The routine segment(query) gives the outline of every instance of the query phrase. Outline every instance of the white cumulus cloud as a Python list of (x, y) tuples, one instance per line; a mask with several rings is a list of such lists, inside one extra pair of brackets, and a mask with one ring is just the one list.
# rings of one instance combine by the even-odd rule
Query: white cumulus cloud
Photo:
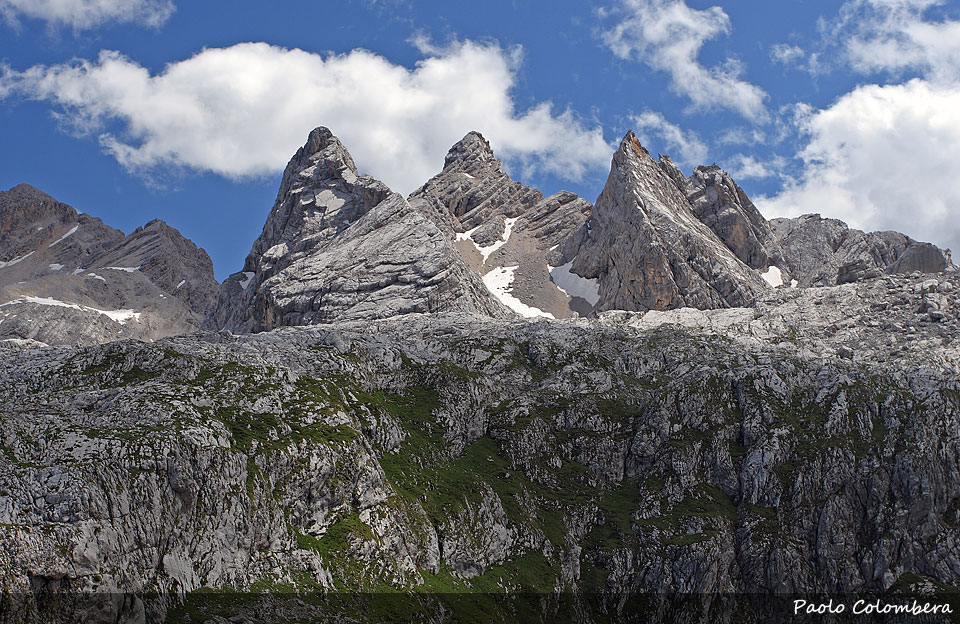
[(657, 144), (664, 146), (669, 156), (678, 163), (688, 165), (698, 165), (703, 164), (707, 156), (707, 147), (696, 132), (689, 130), (685, 130), (665, 119), (662, 114), (652, 111), (647, 111), (633, 118), (636, 133), (643, 144), (647, 146)]
[(97, 135), (104, 148), (129, 170), (148, 173), (160, 167), (181, 167), (235, 178), (277, 173), (316, 125), (327, 125), (351, 151), (359, 167), (401, 192), (410, 192), (440, 170), (446, 150), (471, 129), (485, 134), (499, 155), (529, 171), (546, 171), (568, 179), (579, 179), (587, 170), (607, 167), (612, 149), (603, 139), (601, 126), (587, 124), (570, 110), (557, 111), (548, 101), (518, 112), (511, 95), (521, 51), (467, 41), (438, 49), (420, 43), (425, 56), (412, 70), (363, 49), (327, 56), (255, 42), (204, 50), (187, 60), (171, 63), (156, 75), (118, 52), (103, 51), (98, 59), (51, 66), (35, 66), (21, 72), (6, 69), (0, 77), (0, 95), (51, 101), (74, 132)]
[(776, 175), (778, 168), (784, 164), (781, 158), (776, 158), (769, 162), (762, 161), (753, 156), (742, 154), (736, 154), (725, 160), (723, 164), (724, 168), (735, 180), (754, 179), (764, 179)]
[(0, 0), (0, 13), (9, 24), (18, 24), (20, 18), (39, 19), (47, 22), (53, 26), (68, 26), (78, 30), (90, 29), (111, 22), (138, 23), (156, 27), (166, 22), (176, 9), (170, 0)]
[(928, 80), (954, 82), (960, 79), (960, 21), (947, 19), (932, 21), (926, 18), (929, 9), (946, 4), (945, 0), (848, 0), (841, 7), (839, 16), (829, 29), (834, 37), (841, 41), (848, 61), (854, 69), (864, 73), (879, 72), (897, 73), (911, 70), (921, 72)]
[(721, 65), (707, 68), (698, 59), (700, 51), (705, 42), (730, 32), (730, 19), (721, 7), (715, 6), (702, 10), (692, 9), (682, 0), (622, 0), (619, 8), (613, 12), (621, 21), (602, 34), (603, 41), (620, 58), (638, 60), (659, 71), (667, 72), (671, 77), (671, 88), (676, 94), (689, 98), (696, 109), (727, 108), (753, 120), (766, 119), (768, 115), (764, 103), (767, 95), (764, 90), (742, 79), (742, 67), (735, 59), (728, 59)]
[(767, 216), (795, 216), (806, 213), (817, 213), (846, 220), (850, 225), (868, 230), (897, 230), (919, 239), (960, 250), (960, 178), (956, 172), (960, 156), (960, 126), (957, 122), (957, 113), (960, 109), (960, 86), (938, 86), (919, 78), (902, 85), (861, 85), (824, 110), (804, 108), (798, 125), (810, 140), (800, 155), (804, 164), (802, 174), (774, 198), (758, 198), (757, 204)]

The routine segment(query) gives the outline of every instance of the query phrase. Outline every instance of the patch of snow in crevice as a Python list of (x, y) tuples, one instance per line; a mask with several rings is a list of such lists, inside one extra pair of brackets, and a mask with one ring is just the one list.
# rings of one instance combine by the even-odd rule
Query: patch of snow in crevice
[(501, 239), (487, 246), (481, 247), (477, 247), (483, 257), (483, 261), (485, 264), (492, 253), (493, 253), (508, 242), (512, 233), (513, 226), (520, 217), (515, 218), (509, 218), (505, 219), (504, 233)]
[(240, 282), (240, 285), (242, 289), (246, 290), (249, 286), (255, 274), (254, 272), (242, 272), (246, 279)]
[(3, 268), (15, 265), (32, 255), (33, 255), (34, 251), (31, 251), (25, 255), (8, 261), (0, 261), (0, 268)]
[(789, 287), (794, 289), (798, 287), (798, 282), (796, 279), (792, 279)]
[(135, 272), (139, 271), (142, 267), (142, 265), (135, 267), (104, 267), (105, 269), (122, 271), (127, 272)]
[(465, 232), (460, 233), (456, 233), (455, 238), (457, 241), (461, 241), (472, 240), (472, 234), (481, 226), (477, 226), (472, 229)]
[(91, 277), (97, 279), (106, 283), (106, 279), (99, 275), (94, 273), (87, 273), (86, 275), (87, 277)]
[(63, 269), (64, 265), (56, 263), (53, 263), (49, 264), (49, 270), (54, 271), (59, 271)]
[(139, 322), (141, 313), (130, 309), (112, 310), (102, 310), (86, 306), (82, 306), (77, 304), (64, 302), (48, 297), (40, 297), (28, 296), (0, 304), (0, 308), (18, 304), (28, 303), (58, 307), (63, 307), (80, 311), (94, 312), (108, 317), (122, 325), (126, 324), (131, 319)]
[(82, 274), (85, 270), (83, 267), (79, 267), (73, 271), (73, 275), (78, 275)]
[(176, 287), (175, 290), (179, 290), (186, 282), (186, 280), (181, 280)]
[(473, 233), (478, 230), (482, 226), (477, 226), (465, 232), (461, 233), (455, 233), (455, 241), (469, 241), (473, 246), (479, 253), (484, 254), (480, 247), (472, 238)]
[(569, 296), (582, 298), (595, 307), (599, 300), (599, 281), (595, 278), (585, 278), (570, 271), (573, 261), (571, 261), (561, 266), (555, 267), (548, 265), (548, 269), (551, 279), (557, 288)]
[(774, 288), (783, 286), (783, 278), (781, 270), (777, 267), (772, 265), (765, 272), (760, 275), (768, 285)]
[(461, 172), (463, 176), (464, 176), (470, 179), (475, 179), (475, 177), (465, 172)]
[(556, 318), (551, 314), (537, 308), (524, 303), (511, 294), (515, 271), (519, 266), (508, 266), (506, 267), (498, 267), (485, 274), (482, 279), (488, 290), (510, 309), (524, 317), (529, 318), (537, 317)]
[(73, 234), (77, 232), (79, 225), (76, 225), (59, 239), (49, 245), (48, 248), (54, 246), (58, 244)]

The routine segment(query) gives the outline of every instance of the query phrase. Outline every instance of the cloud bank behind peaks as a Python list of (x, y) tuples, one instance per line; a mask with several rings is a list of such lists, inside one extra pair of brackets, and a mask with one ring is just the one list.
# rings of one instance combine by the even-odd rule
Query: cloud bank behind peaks
[(17, 24), (20, 18), (37, 19), (45, 21), (54, 26), (69, 26), (79, 31), (94, 28), (110, 22), (135, 23), (156, 27), (163, 25), (176, 10), (171, 0), (0, 0), (0, 14), (9, 24)]
[(870, 230), (893, 229), (955, 250), (960, 249), (960, 219), (956, 213), (960, 204), (960, 179), (957, 175), (957, 164), (960, 160), (960, 127), (955, 120), (960, 107), (960, 86), (939, 87), (918, 78), (902, 85), (864, 85), (843, 96), (831, 107), (821, 110), (807, 110), (799, 123), (810, 140), (801, 155), (804, 165), (799, 178), (787, 184), (782, 193), (772, 199), (758, 198), (757, 203), (766, 216), (795, 216), (806, 213), (819, 213), (844, 220), (854, 226)]
[(720, 6), (701, 10), (692, 9), (682, 0), (622, 0), (621, 5), (610, 13), (620, 21), (601, 35), (604, 42), (619, 58), (641, 61), (656, 70), (667, 72), (671, 78), (671, 90), (690, 100), (696, 109), (726, 108), (734, 111), (751, 120), (765, 120), (768, 116), (764, 103), (767, 96), (766, 91), (740, 78), (741, 66), (731, 58), (722, 66), (707, 68), (699, 62), (698, 57), (703, 44), (707, 41), (731, 32), (730, 19)]
[(588, 126), (571, 110), (556, 112), (548, 101), (518, 113), (510, 93), (521, 56), (519, 49), (504, 50), (498, 45), (466, 41), (441, 48), (419, 45), (426, 56), (412, 70), (363, 49), (327, 56), (260, 43), (246, 43), (205, 50), (188, 59), (170, 64), (157, 75), (117, 52), (102, 51), (98, 59), (50, 66), (37, 65), (21, 72), (6, 69), (0, 77), (0, 97), (23, 97), (51, 102), (60, 109), (59, 114), (74, 133), (98, 136), (103, 148), (129, 170), (149, 174), (153, 169), (172, 166), (234, 178), (278, 173), (314, 126), (326, 125), (343, 140), (360, 167), (402, 193), (410, 192), (440, 170), (447, 149), (471, 129), (483, 132), (503, 159), (521, 164), (526, 174), (541, 171), (576, 180), (590, 170), (608, 165), (612, 148), (604, 141), (600, 125)]

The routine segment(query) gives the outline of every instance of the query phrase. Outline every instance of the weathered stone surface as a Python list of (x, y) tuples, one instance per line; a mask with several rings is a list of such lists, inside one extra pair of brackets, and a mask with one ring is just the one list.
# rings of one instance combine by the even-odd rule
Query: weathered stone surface
[(782, 270), (785, 283), (790, 281), (782, 249), (771, 227), (746, 194), (727, 173), (715, 165), (697, 167), (680, 188), (684, 191), (698, 219), (711, 228), (729, 249), (742, 261), (749, 266), (762, 272), (775, 265)]
[(816, 213), (794, 218), (780, 218), (769, 221), (784, 251), (788, 268), (800, 287), (832, 285), (873, 278), (884, 273), (906, 273), (917, 271), (928, 273), (940, 272), (952, 267), (949, 254), (928, 243), (920, 243), (901, 233), (886, 231), (866, 233), (849, 227), (841, 220), (824, 218)]
[(316, 128), (286, 167), (276, 202), (242, 269), (223, 283), (218, 306), (207, 326), (238, 332), (260, 332), (282, 326), (324, 323), (340, 319), (375, 319), (413, 312), (467, 311), (503, 317), (510, 313), (489, 293), (476, 273), (462, 260), (435, 220), (427, 203), (413, 199), (409, 203), (375, 179), (359, 173), (348, 151), (327, 128)]
[(421, 200), (434, 207), (434, 213), (444, 215), (440, 220), (465, 260), (479, 273), (495, 295), (516, 312), (524, 316), (546, 316), (564, 318), (588, 313), (592, 308), (587, 302), (570, 296), (551, 281), (551, 269), (560, 263), (560, 248), (576, 233), (590, 214), (591, 205), (573, 193), (562, 191), (545, 198), (539, 191), (513, 180), (504, 172), (501, 161), (496, 158), (488, 142), (478, 132), (470, 132), (449, 150), (442, 171), (410, 196), (410, 201)]
[[(462, 314), (416, 314), (379, 321), (344, 322), (241, 336), (202, 333), (148, 344), (126, 341), (88, 349), (31, 348), (0, 357), (0, 574), (12, 595), (30, 597), (43, 591), (156, 592), (169, 596), (205, 587), (243, 590), (370, 591), (387, 586), (403, 590), (583, 593), (607, 600), (604, 618), (586, 611), (582, 621), (608, 620), (625, 598), (641, 592), (882, 592), (916, 583), (960, 585), (960, 543), (956, 538), (960, 490), (960, 435), (957, 428), (960, 362), (950, 326), (919, 321), (914, 311), (924, 298), (945, 290), (945, 279), (929, 285), (918, 275), (889, 277), (830, 288), (766, 290), (755, 308), (604, 313), (598, 320), (508, 321)], [(212, 604), (209, 592), (186, 597), (195, 613)], [(879, 320), (874, 305), (889, 305)], [(944, 294), (955, 311), (955, 291)]]
[(655, 162), (630, 131), (615, 154), (607, 183), (574, 246), (564, 251), (576, 254), (571, 271), (585, 278), (599, 280), (598, 310), (621, 309), (625, 310), (664, 309), (680, 307), (712, 308), (747, 305), (766, 287), (757, 274), (742, 262), (722, 243), (714, 232), (696, 218), (689, 202), (672, 177)]
[(90, 344), (124, 338), (155, 339), (164, 336), (195, 331), (215, 304), (218, 287), (209, 256), (161, 220), (154, 220), (127, 236), (25, 184), (0, 193), (0, 338), (31, 339), (50, 344)]

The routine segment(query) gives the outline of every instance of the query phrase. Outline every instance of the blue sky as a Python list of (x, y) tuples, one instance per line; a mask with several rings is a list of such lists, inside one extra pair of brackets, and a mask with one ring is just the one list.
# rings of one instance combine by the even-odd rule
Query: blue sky
[(27, 182), (127, 232), (157, 216), (169, 222), (211, 253), (219, 279), (239, 269), (273, 202), (283, 166), (314, 126), (327, 124), (351, 150), (359, 167), (407, 194), (440, 169), (446, 149), (471, 129), (485, 134), (514, 177), (550, 193), (567, 188), (593, 201), (604, 185), (613, 148), (632, 127), (652, 153), (668, 153), (688, 174), (695, 165), (715, 162), (730, 171), (768, 217), (818, 212), (866, 229), (896, 229), (949, 248), (960, 246), (960, 2), (936, 0), (752, 1), (638, 0), (462, 3), (386, 0), (263, 3), (238, 0), (0, 0), (0, 189)]

